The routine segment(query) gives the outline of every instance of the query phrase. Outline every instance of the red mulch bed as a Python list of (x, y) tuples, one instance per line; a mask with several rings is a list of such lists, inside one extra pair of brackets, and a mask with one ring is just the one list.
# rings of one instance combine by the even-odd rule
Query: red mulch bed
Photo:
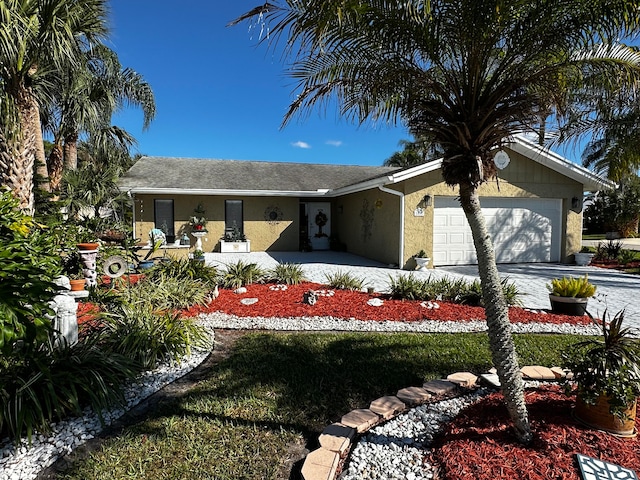
[[(192, 316), (202, 313), (218, 311), (243, 317), (277, 317), (330, 316), (340, 318), (351, 318), (361, 320), (383, 320), (417, 322), (426, 320), (443, 321), (458, 321), (485, 320), (484, 308), (480, 307), (473, 307), (437, 301), (439, 308), (424, 308), (419, 301), (393, 300), (383, 295), (334, 289), (333, 297), (320, 296), (315, 306), (302, 303), (303, 293), (309, 290), (328, 290), (326, 286), (310, 283), (289, 286), (286, 290), (272, 290), (274, 284), (256, 284), (247, 286), (247, 293), (237, 295), (230, 290), (222, 289), (218, 298), (206, 306), (197, 306), (184, 311), (185, 315)], [(578, 317), (537, 312), (515, 307), (509, 310), (511, 323), (591, 324), (591, 320), (588, 316)], [(371, 298), (379, 298), (384, 301), (384, 305), (378, 307), (366, 305)], [(239, 301), (244, 298), (258, 298), (259, 302), (246, 306)]]
[[(567, 397), (558, 385), (527, 391), (526, 398), (531, 423), (535, 436), (531, 445), (526, 447), (518, 443), (513, 435), (502, 395), (498, 393), (491, 394), (462, 411), (446, 428), (444, 433), (434, 442), (428, 462), (441, 467), (441, 478), (448, 480), (475, 480), (518, 479), (538, 480), (547, 479), (581, 480), (575, 456), (579, 453), (640, 472), (640, 442), (638, 438), (622, 439), (606, 433), (588, 429), (572, 418), (571, 411), (575, 398)], [(636, 420), (636, 428), (640, 428), (640, 421)]]

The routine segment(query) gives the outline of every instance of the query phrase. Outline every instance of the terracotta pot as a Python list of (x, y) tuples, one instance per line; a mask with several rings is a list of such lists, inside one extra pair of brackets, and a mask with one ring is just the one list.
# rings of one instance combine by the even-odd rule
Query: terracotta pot
[(76, 247), (80, 250), (97, 250), (99, 246), (99, 243), (86, 242), (84, 243), (78, 243)]
[(86, 279), (71, 279), (70, 282), (71, 291), (80, 291), (85, 289), (86, 283)]
[(588, 301), (588, 298), (564, 297), (556, 296), (550, 294), (549, 296), (552, 312), (554, 313), (573, 316), (581, 316), (585, 315)]
[(637, 399), (625, 410), (623, 418), (616, 417), (609, 412), (609, 405), (608, 398), (604, 395), (600, 395), (595, 405), (590, 405), (585, 403), (580, 395), (578, 395), (574, 412), (575, 417), (581, 422), (591, 427), (611, 433), (615, 435), (626, 437), (635, 437), (636, 433), (635, 428), (635, 423), (637, 411)]

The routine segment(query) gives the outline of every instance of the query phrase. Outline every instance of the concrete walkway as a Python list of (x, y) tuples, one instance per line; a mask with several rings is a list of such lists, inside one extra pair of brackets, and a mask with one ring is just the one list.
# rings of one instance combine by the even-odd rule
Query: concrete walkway
[[(595, 317), (600, 317), (606, 309), (612, 314), (626, 308), (625, 318), (628, 326), (640, 327), (640, 276), (625, 274), (619, 271), (603, 269), (596, 267), (541, 263), (532, 264), (503, 264), (498, 267), (502, 277), (506, 277), (518, 287), (524, 307), (535, 309), (550, 309), (547, 286), (552, 278), (567, 276), (581, 276), (588, 274), (590, 279), (597, 287), (596, 297), (590, 300), (588, 309)], [(249, 263), (255, 263), (265, 269), (271, 269), (279, 263), (300, 263), (307, 279), (317, 283), (326, 283), (328, 274), (347, 271), (356, 277), (364, 280), (365, 286), (372, 287), (379, 292), (389, 291), (390, 278), (411, 274), (424, 279), (431, 278), (438, 279), (443, 277), (473, 279), (478, 278), (476, 265), (440, 267), (423, 271), (405, 271), (348, 253), (328, 251), (305, 252), (259, 252), (230, 254), (212, 253), (205, 254), (207, 264), (223, 268), (227, 264), (234, 264), (240, 260)]]

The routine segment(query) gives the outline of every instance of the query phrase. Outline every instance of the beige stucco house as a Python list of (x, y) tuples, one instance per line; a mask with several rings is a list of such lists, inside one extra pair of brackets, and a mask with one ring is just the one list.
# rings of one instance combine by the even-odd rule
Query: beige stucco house
[[(314, 249), (344, 248), (349, 252), (386, 263), (413, 269), (415, 265), (412, 257), (422, 249), (431, 259), (431, 266), (476, 263), (475, 251), (465, 217), (456, 199), (457, 191), (445, 185), (441, 177), (439, 160), (406, 169), (375, 167), (153, 157), (142, 157), (121, 180), (119, 187), (134, 199), (134, 229), (136, 237), (147, 240), (151, 228), (163, 229), (176, 252), (185, 254), (189, 248), (177, 246), (185, 233), (189, 237), (192, 251), (195, 243), (189, 221), (199, 204), (205, 211), (207, 232), (201, 239), (204, 252), (219, 251), (223, 234), (237, 227), (250, 241), (250, 251), (295, 251), (310, 247)], [(581, 245), (583, 192), (598, 190), (609, 186), (608, 182), (591, 172), (524, 138), (516, 138), (498, 157), (499, 180), (480, 186), (481, 202), (496, 248), (498, 262), (570, 262)]]

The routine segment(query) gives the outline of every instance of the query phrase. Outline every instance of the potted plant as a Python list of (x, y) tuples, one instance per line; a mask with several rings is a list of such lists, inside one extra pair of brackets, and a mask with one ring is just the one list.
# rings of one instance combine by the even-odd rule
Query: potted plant
[(206, 227), (206, 223), (205, 210), (202, 204), (200, 202), (194, 210), (194, 215), (190, 217), (190, 225), (193, 232), (200, 232), (207, 233)]
[(621, 310), (610, 321), (606, 311), (599, 323), (602, 332), (602, 336), (580, 342), (569, 347), (562, 355), (564, 366), (573, 374), (568, 376), (569, 380), (566, 385), (566, 392), (572, 394), (575, 386), (576, 397), (575, 417), (589, 426), (622, 436), (636, 436), (635, 425), (637, 405), (637, 398), (640, 394), (640, 340), (636, 330), (623, 326), (625, 311)]
[(232, 228), (226, 231), (220, 241), (220, 249), (221, 253), (237, 252), (238, 253), (250, 253), (250, 242), (241, 231), (234, 221)]
[(414, 254), (414, 258), (416, 262), (416, 270), (426, 270), (427, 267), (429, 263), (430, 259), (426, 254), (425, 250), (420, 250), (415, 256)]
[(70, 273), (68, 276), (70, 284), (70, 291), (81, 291), (85, 289), (86, 285), (86, 279), (82, 270), (78, 271), (80, 272)]
[(590, 264), (595, 255), (595, 248), (591, 247), (584, 246), (580, 251), (574, 254), (575, 261), (578, 266), (586, 266)]
[(574, 316), (580, 316), (585, 315), (588, 299), (594, 295), (597, 287), (590, 283), (588, 279), (588, 274), (583, 277), (570, 277), (556, 278), (551, 280), (551, 284), (546, 285), (550, 293), (549, 296), (552, 311), (556, 313)]
[(199, 261), (204, 261), (205, 257), (204, 256), (204, 251), (197, 249), (193, 251), (193, 259)]

